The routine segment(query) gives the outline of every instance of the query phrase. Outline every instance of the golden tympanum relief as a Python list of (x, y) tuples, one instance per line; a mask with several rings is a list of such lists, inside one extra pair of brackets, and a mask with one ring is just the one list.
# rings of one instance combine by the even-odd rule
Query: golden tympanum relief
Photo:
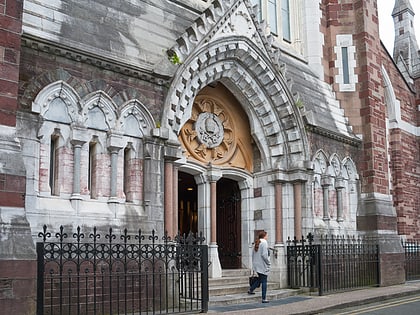
[[(211, 92), (207, 94), (202, 93), (197, 96), (194, 102), (191, 116), (181, 130), (179, 138), (185, 150), (188, 159), (192, 159), (201, 162), (206, 165), (210, 163), (214, 165), (232, 167), (236, 167), (252, 171), (252, 148), (247, 117), (234, 97), (223, 87), (214, 91), (208, 88), (204, 91)], [(215, 95), (216, 91), (220, 92)]]

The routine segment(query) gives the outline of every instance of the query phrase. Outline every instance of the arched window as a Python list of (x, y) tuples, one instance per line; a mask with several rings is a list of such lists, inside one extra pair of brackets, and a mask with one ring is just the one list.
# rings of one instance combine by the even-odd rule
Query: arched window
[(88, 160), (88, 189), (90, 193), (90, 197), (93, 199), (97, 199), (97, 183), (96, 179), (97, 175), (97, 142), (94, 140), (89, 143)]
[(49, 184), (51, 191), (51, 195), (59, 195), (58, 182), (58, 175), (59, 171), (58, 162), (58, 137), (57, 135), (53, 135), (51, 136), (50, 147), (50, 153), (49, 174)]
[(33, 176), (34, 188), (38, 187), (40, 196), (45, 197), (57, 196), (62, 199), (73, 200), (90, 200), (96, 202), (121, 203), (128, 202), (140, 205), (143, 197), (143, 138), (152, 134), (152, 130), (156, 124), (151, 114), (143, 104), (135, 98), (117, 106), (108, 94), (100, 90), (87, 94), (84, 98), (80, 98), (73, 88), (63, 81), (57, 81), (45, 87), (37, 96), (32, 105), (32, 111), (42, 117), (42, 122), (33, 145), (38, 145), (39, 150), (31, 162), (38, 172), (38, 176)]
[(132, 184), (131, 175), (133, 170), (132, 159), (132, 148), (128, 145), (124, 150), (124, 156), (123, 177), (123, 189), (126, 199), (127, 202), (131, 202), (133, 198), (132, 193)]

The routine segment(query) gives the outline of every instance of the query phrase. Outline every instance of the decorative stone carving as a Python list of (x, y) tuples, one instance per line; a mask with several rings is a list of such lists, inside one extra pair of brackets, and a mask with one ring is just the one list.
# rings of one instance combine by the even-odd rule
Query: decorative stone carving
[(220, 145), (223, 140), (224, 134), (223, 124), (219, 117), (212, 113), (204, 112), (199, 115), (197, 120), (195, 124), (196, 126), (198, 141), (203, 144), (204, 144), (209, 148), (214, 148)]
[(233, 122), (231, 116), (217, 100), (209, 97), (197, 97), (194, 103), (191, 117), (183, 127), (180, 136), (182, 141), (189, 155), (200, 161), (219, 165), (227, 162), (232, 158), (237, 148), (237, 143), (234, 130)]

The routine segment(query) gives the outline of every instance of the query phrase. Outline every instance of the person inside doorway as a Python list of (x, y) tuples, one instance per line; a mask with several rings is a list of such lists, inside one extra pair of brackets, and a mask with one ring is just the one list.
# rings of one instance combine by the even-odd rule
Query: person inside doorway
[(248, 289), (248, 294), (255, 294), (254, 290), (261, 285), (262, 289), (262, 303), (266, 303), (270, 302), (266, 299), (267, 287), (267, 280), (270, 269), (271, 262), (270, 261), (268, 244), (267, 241), (268, 235), (266, 231), (259, 231), (258, 237), (255, 241), (254, 246), (252, 253), (252, 259), (253, 269), (258, 275), (258, 280)]

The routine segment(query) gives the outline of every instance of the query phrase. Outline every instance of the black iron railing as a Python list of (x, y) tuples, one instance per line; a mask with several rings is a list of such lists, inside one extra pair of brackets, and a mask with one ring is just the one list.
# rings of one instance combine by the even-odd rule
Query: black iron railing
[(402, 241), (402, 245), (405, 251), (405, 261), (406, 279), (407, 281), (414, 280), (420, 280), (420, 242), (416, 240), (405, 240), (407, 241)]
[(318, 289), (320, 295), (332, 292), (348, 290), (364, 287), (379, 285), (379, 248), (376, 240), (365, 237), (323, 236), (315, 240), (312, 234), (308, 234), (307, 238), (288, 240), (287, 245), (288, 283), (290, 287), (308, 287), (312, 289)]
[(292, 240), (288, 239), (287, 254), (288, 285), (292, 288), (308, 287), (311, 288), (318, 288), (319, 284), (319, 272), (320, 246), (313, 244), (313, 237), (310, 233), (307, 239), (303, 238), (299, 240), (295, 238)]
[(52, 234), (45, 225), (43, 231), (39, 235), (43, 241), (37, 243), (38, 271), (37, 314), (72, 314), (165, 314), (193, 312), (206, 312), (208, 308), (208, 252), (202, 236), (197, 237), (193, 235), (183, 236), (179, 235), (172, 240), (165, 235), (160, 240), (153, 230), (149, 235), (140, 232), (129, 236), (126, 229), (118, 238), (111, 228), (102, 235), (94, 227), (92, 233), (82, 233), (79, 226), (75, 233), (67, 234), (61, 226), (59, 232)]

